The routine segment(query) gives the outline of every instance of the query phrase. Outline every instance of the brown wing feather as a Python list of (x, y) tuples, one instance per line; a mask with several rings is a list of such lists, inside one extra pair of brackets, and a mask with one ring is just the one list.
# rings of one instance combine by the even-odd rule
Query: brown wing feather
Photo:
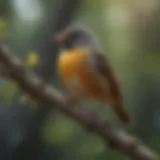
[(124, 108), (123, 103), (122, 91), (121, 90), (120, 85), (114, 72), (110, 64), (108, 59), (101, 53), (96, 53), (98, 54), (95, 54), (96, 59), (95, 59), (97, 63), (97, 67), (96, 67), (101, 75), (109, 82), (110, 89), (109, 92), (109, 97), (107, 97), (107, 99), (111, 105), (113, 105), (115, 111), (119, 119), (123, 122), (128, 124), (132, 124), (133, 122), (132, 118), (126, 109)]
[(96, 53), (95, 54), (95, 61), (97, 62), (96, 64), (96, 68), (97, 68), (99, 73), (109, 82), (110, 88), (110, 94), (113, 99), (114, 103), (118, 103), (118, 105), (122, 104), (122, 93), (119, 82), (118, 81), (113, 69), (112, 68), (111, 64), (110, 64), (108, 59), (105, 56), (105, 55), (100, 52)]

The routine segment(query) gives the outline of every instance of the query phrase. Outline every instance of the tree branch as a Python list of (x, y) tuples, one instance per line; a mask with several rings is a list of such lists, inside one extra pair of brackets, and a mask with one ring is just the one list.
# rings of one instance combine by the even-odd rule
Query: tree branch
[(134, 137), (133, 137), (122, 130), (115, 127), (107, 123), (104, 123), (98, 116), (93, 113), (89, 112), (85, 109), (83, 109), (79, 107), (75, 107), (67, 103), (66, 102), (65, 96), (61, 94), (58, 90), (49, 85), (44, 85), (43, 81), (24, 66), (20, 65), (21, 61), (16, 57), (10, 53), (8, 49), (3, 45), (0, 45), (0, 62), (4, 64), (8, 69), (10, 73), (12, 79), (16, 81), (22, 89), (23, 90), (38, 100), (42, 100), (48, 102), (52, 104), (58, 109), (66, 115), (81, 124), (87, 126), (88, 129), (92, 132), (97, 133), (100, 137), (104, 139), (105, 142), (112, 141), (121, 152), (136, 159), (141, 160), (158, 160), (158, 157), (156, 153), (155, 153), (150, 149), (141, 143), (137, 142)]

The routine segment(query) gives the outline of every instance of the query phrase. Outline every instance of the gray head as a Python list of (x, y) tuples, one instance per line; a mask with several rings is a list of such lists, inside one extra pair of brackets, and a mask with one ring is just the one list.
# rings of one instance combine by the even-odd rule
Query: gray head
[(84, 47), (89, 46), (87, 47), (97, 48), (97, 44), (98, 44), (94, 38), (93, 33), (90, 32), (86, 27), (78, 26), (70, 26), (68, 27), (59, 33), (55, 36), (56, 41), (60, 48), (67, 49), (79, 47)]

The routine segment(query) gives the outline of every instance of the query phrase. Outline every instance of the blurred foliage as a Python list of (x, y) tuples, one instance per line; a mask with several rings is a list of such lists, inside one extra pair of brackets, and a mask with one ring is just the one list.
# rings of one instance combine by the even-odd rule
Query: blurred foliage
[(0, 17), (1, 15), (4, 16), (8, 13), (6, 12), (11, 12), (8, 10), (9, 4), (9, 0), (4, 0), (0, 1)]
[(17, 84), (16, 83), (12, 81), (13, 82), (9, 81), (5, 81), (1, 87), (0, 88), (0, 97), (4, 97), (2, 98), (4, 99), (6, 103), (10, 104), (13, 103), (14, 99), (14, 95), (16, 94), (17, 90)]
[(6, 35), (7, 31), (6, 33), (7, 27), (7, 23), (5, 19), (1, 17), (0, 18), (0, 41), (3, 40), (6, 36)]
[[(118, 122), (114, 114), (108, 104), (101, 104), (98, 102), (82, 102), (82, 106), (95, 111), (102, 116), (102, 119), (107, 120), (126, 129), (134, 135), (136, 135), (136, 139), (142, 139), (150, 146), (154, 148), (159, 152), (160, 148), (159, 142), (160, 140), (160, 123), (159, 114), (153, 113), (159, 113), (157, 107), (152, 106), (160, 106), (160, 101), (158, 100), (160, 88), (160, 52), (158, 42), (160, 42), (159, 33), (159, 21), (160, 1), (156, 0), (151, 1), (147, 0), (134, 1), (120, 0), (85, 0), (79, 9), (79, 13), (75, 21), (86, 25), (96, 33), (105, 53), (109, 58), (119, 78), (124, 94), (124, 102), (136, 121), (135, 126), (129, 129)], [(35, 70), (39, 64), (40, 60), (33, 40), (42, 38), (39, 33), (35, 34), (37, 30), (43, 33), (48, 28), (43, 28), (43, 23), (46, 23), (50, 13), (52, 12), (55, 1), (47, 0), (2, 0), (0, 3), (0, 41), (4, 40), (18, 57), (24, 61), (25, 65), (33, 70)], [(105, 144), (96, 136), (91, 134), (74, 122), (58, 112), (54, 116), (50, 113), (42, 129), (42, 138), (46, 146), (54, 147), (61, 148), (61, 159), (92, 160), (116, 159), (121, 160), (127, 160), (131, 159), (118, 152), (113, 151), (107, 148)], [(0, 82), (0, 95), (5, 101), (7, 105), (1, 105), (2, 108), (16, 101), (19, 90), (16, 83), (10, 80), (2, 79)], [(52, 152), (46, 147), (48, 152), (37, 153), (44, 156), (39, 157), (49, 157), (54, 160)], [(29, 99), (30, 106), (34, 106), (35, 101), (30, 97), (24, 94), (19, 96), (24, 96)], [(149, 128), (147, 131), (147, 125)]]
[[(0, 97), (4, 97), (2, 98), (4, 99), (6, 103), (10, 104), (14, 102), (15, 101), (17, 97), (15, 96), (18, 94), (19, 88), (16, 82), (15, 82), (11, 80), (5, 80), (7, 81), (3, 82), (3, 84), (0, 89)], [(39, 62), (39, 58), (35, 52), (32, 51), (27, 54), (27, 59), (25, 63), (26, 66), (33, 70), (34, 69), (38, 66)], [(26, 94), (26, 98), (28, 97), (29, 103), (29, 104), (33, 105), (35, 103), (34, 100), (33, 101), (31, 97), (30, 99)], [(9, 91), (11, 92), (8, 92)]]
[(57, 145), (63, 145), (67, 143), (71, 140), (73, 135), (74, 135), (74, 126), (72, 122), (68, 120), (66, 120), (66, 117), (56, 117), (55, 119), (51, 118), (49, 122), (48, 121), (45, 127), (44, 134), (44, 136), (45, 138), (48, 143), (53, 143)]

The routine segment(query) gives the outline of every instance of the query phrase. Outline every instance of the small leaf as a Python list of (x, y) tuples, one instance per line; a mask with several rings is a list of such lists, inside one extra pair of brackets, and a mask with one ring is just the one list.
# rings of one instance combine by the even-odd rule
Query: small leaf
[(27, 61), (26, 62), (27, 66), (31, 68), (35, 68), (38, 64), (39, 62), (39, 58), (37, 54), (35, 53), (37, 52), (32, 51), (28, 53)]

